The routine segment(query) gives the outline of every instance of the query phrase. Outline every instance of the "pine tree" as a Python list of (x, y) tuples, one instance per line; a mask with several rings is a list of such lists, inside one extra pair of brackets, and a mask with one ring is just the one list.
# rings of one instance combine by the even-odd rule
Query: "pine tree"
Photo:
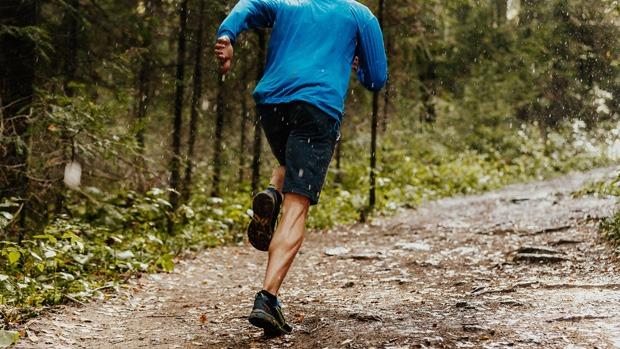
[[(257, 193), (260, 181), (260, 158), (262, 150), (262, 133), (258, 111), (255, 112), (254, 127), (253, 158), (252, 165), (252, 177), (251, 186), (253, 194)], [(258, 38), (257, 63), (257, 72), (256, 79), (257, 83), (261, 79), (264, 72), (264, 68), (266, 56), (266, 36), (265, 32), (261, 30), (256, 31)]]
[(200, 0), (198, 20), (198, 27), (196, 31), (195, 46), (193, 89), (189, 127), (189, 134), (185, 174), (183, 185), (183, 200), (185, 201), (189, 199), (191, 195), (192, 177), (194, 162), (194, 153), (197, 131), (197, 125), (199, 117), (199, 105), (202, 98), (202, 86), (203, 66), (202, 62), (203, 52), (203, 44), (205, 5), (205, 0)]
[[(174, 212), (178, 206), (179, 200), (180, 171), (181, 157), (181, 146), (183, 115), (184, 88), (186, 49), (186, 33), (188, 9), (188, 0), (182, 0), (179, 10), (179, 24), (176, 71), (174, 113), (172, 141), (172, 155), (170, 163), (170, 186), (171, 190), (170, 195), (171, 212)], [(171, 218), (168, 224), (168, 232), (173, 234), (173, 223)]]

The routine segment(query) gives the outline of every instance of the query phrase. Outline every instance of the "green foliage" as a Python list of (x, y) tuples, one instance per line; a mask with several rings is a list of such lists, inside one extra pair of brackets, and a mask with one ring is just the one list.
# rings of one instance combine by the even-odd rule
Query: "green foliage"
[(620, 196), (620, 177), (617, 177), (611, 180), (606, 180), (590, 183), (585, 187), (572, 195), (576, 196), (594, 195), (601, 196)]
[(0, 204), (0, 231), (7, 229), (9, 225), (13, 223), (15, 219), (15, 217), (19, 212), (21, 208), (17, 198), (3, 198)]
[[(617, 246), (620, 246), (620, 216), (620, 212), (618, 212), (613, 216), (602, 220), (599, 226), (600, 230), (605, 238), (606, 238)], [(617, 252), (620, 252), (620, 247), (619, 247)]]
[(95, 297), (104, 297), (102, 291), (115, 285), (133, 274), (146, 272), (173, 271), (175, 257), (181, 253), (240, 240), (241, 226), (246, 223), (245, 209), (232, 198), (226, 201), (218, 198), (207, 198), (197, 195), (194, 202), (196, 209), (186, 205), (182, 206), (173, 218), (180, 231), (172, 237), (165, 233), (168, 214), (167, 190), (152, 189), (144, 195), (129, 191), (116, 194), (105, 194), (93, 187), (72, 195), (67, 206), (69, 213), (58, 216), (39, 233), (19, 243), (4, 241), (0, 242), (0, 263), (3, 267), (0, 277), (0, 304), (26, 309), (61, 303), (67, 300)]
[(0, 37), (4, 36), (8, 36), (31, 43), (34, 46), (37, 56), (48, 61), (50, 59), (49, 54), (54, 51), (49, 34), (45, 29), (37, 26), (32, 26), (20, 27), (9, 25), (0, 25)]
[[(541, 137), (538, 129), (523, 124), (516, 133), (514, 142), (516, 149), (510, 149), (503, 154), (498, 151), (487, 153), (465, 148), (458, 150), (459, 142), (452, 142), (450, 129), (428, 129), (422, 132), (408, 128), (403, 128), (383, 140), (377, 179), (379, 196), (377, 206), (380, 213), (387, 214), (401, 208), (416, 207), (421, 201), (456, 195), (471, 194), (495, 189), (510, 183), (544, 178), (573, 170), (586, 170), (608, 164), (616, 159), (613, 145), (618, 141), (617, 132), (609, 132), (610, 127), (601, 127), (597, 133), (585, 130), (582, 123), (576, 122), (548, 134), (546, 138)], [(363, 161), (347, 161), (342, 170), (344, 181), (336, 182), (336, 172), (332, 170), (328, 178), (319, 209), (312, 210), (308, 223), (315, 228), (325, 228), (341, 223), (348, 223), (356, 221), (367, 204), (367, 193), (369, 189), (367, 164)], [(364, 153), (365, 142), (351, 145), (355, 150), (347, 149), (355, 154)]]
[[(613, 178), (590, 183), (579, 191), (572, 194), (576, 196), (581, 196), (592, 195), (605, 197), (610, 196), (620, 198), (620, 173)], [(613, 216), (605, 218), (599, 223), (599, 229), (603, 236), (618, 248), (618, 252), (620, 252), (620, 211), (617, 211)]]

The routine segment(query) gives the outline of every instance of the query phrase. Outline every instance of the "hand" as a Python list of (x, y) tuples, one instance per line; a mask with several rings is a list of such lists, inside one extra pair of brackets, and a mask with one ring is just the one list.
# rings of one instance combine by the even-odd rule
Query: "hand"
[(354, 61), (352, 66), (352, 70), (356, 72), (358, 71), (359, 67), (359, 57), (357, 56), (355, 56)]
[(231, 43), (229, 38), (227, 36), (223, 36), (218, 38), (215, 47), (215, 53), (217, 57), (221, 64), (221, 73), (226, 74), (230, 70), (232, 59), (234, 55), (234, 49)]

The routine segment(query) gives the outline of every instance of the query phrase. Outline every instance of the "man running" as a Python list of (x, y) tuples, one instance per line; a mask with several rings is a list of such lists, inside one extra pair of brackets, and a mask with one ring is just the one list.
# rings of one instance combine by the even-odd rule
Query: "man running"
[[(230, 70), (236, 38), (242, 31), (252, 28), (273, 28), (269, 44), (265, 72), (253, 94), (262, 126), (272, 151), (280, 165), (273, 170), (269, 187), (253, 198), (253, 217), (247, 231), (250, 243), (259, 250), (269, 252), (263, 288), (256, 296), (253, 309), (249, 317), (250, 323), (265, 330), (266, 335), (273, 336), (291, 333), (292, 328), (285, 321), (277, 295), (281, 285), (304, 239), (306, 222), (309, 206), (317, 204), (338, 137), (348, 87), (351, 66), (358, 61), (358, 80), (368, 89), (379, 92), (387, 80), (387, 65), (381, 29), (376, 18), (368, 8), (354, 0), (240, 0), (218, 29), (215, 52), (222, 65), (224, 75)], [(281, 204), (283, 208), (279, 223), (275, 229)]]

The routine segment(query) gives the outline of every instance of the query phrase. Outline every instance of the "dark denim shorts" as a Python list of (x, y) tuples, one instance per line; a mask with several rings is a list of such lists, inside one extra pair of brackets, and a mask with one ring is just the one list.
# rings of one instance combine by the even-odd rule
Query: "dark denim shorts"
[(309, 198), (311, 205), (317, 205), (339, 135), (339, 122), (334, 118), (311, 104), (304, 102), (293, 102), (280, 104), (262, 104), (257, 106), (261, 124), (272, 151), (280, 165), (287, 167), (283, 189), (283, 193), (296, 193)]

